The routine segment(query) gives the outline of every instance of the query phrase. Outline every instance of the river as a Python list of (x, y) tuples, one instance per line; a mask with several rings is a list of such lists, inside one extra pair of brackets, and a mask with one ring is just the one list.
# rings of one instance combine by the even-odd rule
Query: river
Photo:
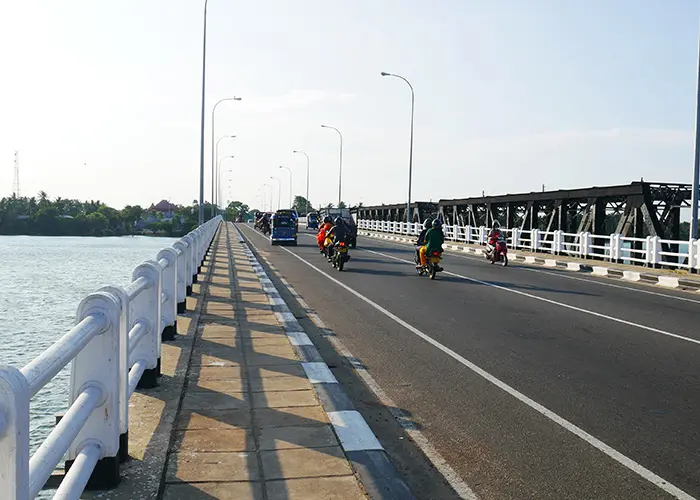
[[(128, 285), (133, 268), (145, 260), (154, 259), (159, 250), (174, 243), (175, 239), (138, 236), (101, 238), (78, 237), (0, 236), (0, 364), (8, 364), (20, 368), (61, 337), (73, 326), (77, 307), (84, 296), (106, 285)], [(69, 371), (65, 369), (32, 399), (30, 443), (33, 451), (53, 428), (56, 412), (66, 409)]]

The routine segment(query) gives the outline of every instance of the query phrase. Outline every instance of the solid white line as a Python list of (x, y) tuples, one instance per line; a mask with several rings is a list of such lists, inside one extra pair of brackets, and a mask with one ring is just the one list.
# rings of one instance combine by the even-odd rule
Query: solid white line
[(320, 274), (385, 315), (417, 336), (421, 338), (485, 379), (544, 416), (585, 441), (611, 458), (671, 495), (679, 499), (688, 500), (693, 500), (693, 497), (625, 455), (619, 452), (597, 438), (533, 400), (452, 350), (416, 328), (365, 296), (320, 269), (286, 248), (280, 247), (285, 251)]
[[(535, 295), (488, 282), (443, 270), (444, 274), (456, 277), (476, 283), (523, 296), (562, 307), (586, 314), (638, 328), (700, 345), (700, 340), (687, 337), (648, 326), (593, 311), (568, 304), (556, 301)], [(411, 264), (414, 262), (371, 250), (364, 250), (391, 259)]]
[(311, 383), (333, 383), (338, 384), (337, 380), (330, 370), (325, 362), (302, 362), (301, 364), (308, 378)]
[(300, 346), (305, 345), (313, 345), (313, 343), (305, 332), (299, 331), (287, 331), (286, 334), (289, 340), (292, 345)]
[(344, 450), (348, 452), (353, 451), (384, 450), (383, 448), (361, 414), (355, 410), (328, 412), (328, 416), (336, 432)]
[[(533, 272), (546, 274), (562, 278), (581, 281), (615, 288), (624, 289), (630, 291), (654, 295), (667, 298), (695, 303), (700, 303), (700, 301), (695, 299), (662, 293), (644, 289), (618, 285), (613, 283), (609, 283), (583, 278), (576, 276), (572, 276), (561, 273), (552, 272), (535, 267), (519, 266), (518, 269)], [(484, 259), (457, 254), (449, 253), (450, 256), (452, 256), (468, 260), (484, 262)], [(406, 245), (401, 245), (393, 244), (395, 247), (406, 248)], [(358, 250), (368, 251), (371, 252), (370, 250), (359, 248)]]
[(523, 267), (521, 269), (532, 272), (536, 272), (553, 276), (574, 280), (597, 284), (604, 286), (632, 291), (656, 296), (679, 300), (693, 303), (700, 304), (700, 300), (696, 300), (691, 298), (675, 296), (649, 290), (645, 290), (609, 283), (602, 283), (598, 281), (574, 276), (570, 276), (559, 273), (552, 272), (536, 269), (532, 269)]

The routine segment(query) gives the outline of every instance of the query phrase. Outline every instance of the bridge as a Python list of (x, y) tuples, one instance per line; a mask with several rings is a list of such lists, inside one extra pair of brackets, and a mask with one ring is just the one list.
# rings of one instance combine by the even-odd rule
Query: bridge
[[(78, 305), (75, 327), (25, 367), (0, 366), (0, 498), (26, 500), (45, 492), (61, 499), (102, 497), (108, 489), (110, 498), (271, 498), (409, 498), (699, 498), (700, 474), (694, 464), (700, 440), (697, 431), (696, 350), (700, 345), (697, 323), (700, 245), (677, 240), (678, 233), (653, 232), (657, 221), (677, 220), (676, 210), (687, 196), (683, 185), (634, 184), (594, 193), (530, 194), (530, 198), (445, 200), (412, 204), (414, 223), (405, 223), (405, 206), (362, 207), (356, 213), (360, 238), (345, 273), (334, 272), (317, 250), (314, 233), (301, 230), (297, 247), (274, 246), (250, 226), (213, 219), (135, 269), (128, 287), (107, 287), (88, 296)], [(34, 395), (68, 364), (72, 365), (68, 407), (40, 447), (31, 454), (29, 415)], [(414, 240), (423, 217), (439, 215), (446, 221), (445, 270), (434, 282), (417, 276), (413, 268)], [(489, 221), (503, 217), (513, 260), (508, 268), (491, 266), (482, 253)], [(600, 234), (616, 216), (615, 233)], [(643, 226), (644, 233), (625, 233), (623, 228)], [(608, 213), (614, 198), (626, 201)], [(667, 209), (657, 201), (666, 196)]]

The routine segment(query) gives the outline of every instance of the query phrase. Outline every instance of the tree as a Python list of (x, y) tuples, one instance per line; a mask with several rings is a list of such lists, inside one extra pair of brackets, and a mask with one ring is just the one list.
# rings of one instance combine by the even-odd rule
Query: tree
[(225, 211), (224, 215), (227, 220), (236, 220), (240, 217), (245, 218), (250, 210), (249, 206), (239, 201), (231, 201)]
[(340, 209), (344, 209), (347, 208), (346, 202), (340, 201), (338, 205), (339, 210)]
[(298, 214), (306, 214), (309, 212), (313, 211), (313, 207), (311, 203), (305, 197), (297, 195), (295, 196), (292, 208), (296, 210)]
[(87, 228), (90, 235), (95, 236), (103, 236), (105, 229), (107, 229), (109, 222), (106, 216), (101, 213), (97, 212), (92, 212), (86, 216)]

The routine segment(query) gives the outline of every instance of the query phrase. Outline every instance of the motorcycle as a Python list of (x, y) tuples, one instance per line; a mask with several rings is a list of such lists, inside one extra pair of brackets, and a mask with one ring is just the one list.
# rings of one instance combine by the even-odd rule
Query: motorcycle
[(434, 251), (425, 257), (427, 262), (425, 266), (420, 265), (420, 264), (418, 256), (415, 257), (417, 265), (419, 265), (417, 269), (419, 276), (423, 276), (424, 274), (428, 274), (431, 280), (435, 279), (437, 272), (443, 271), (439, 265), (441, 258), (442, 253), (438, 251)]
[(497, 262), (501, 262), (502, 266), (504, 267), (508, 266), (507, 246), (505, 241), (499, 239), (494, 246), (489, 248), (485, 253), (486, 258), (491, 261), (491, 264), (495, 264)]
[(350, 256), (348, 252), (348, 247), (345, 241), (341, 241), (335, 245), (335, 247), (333, 250), (331, 259), (333, 267), (338, 269), (338, 271), (343, 271), (344, 266), (346, 262), (350, 260)]

